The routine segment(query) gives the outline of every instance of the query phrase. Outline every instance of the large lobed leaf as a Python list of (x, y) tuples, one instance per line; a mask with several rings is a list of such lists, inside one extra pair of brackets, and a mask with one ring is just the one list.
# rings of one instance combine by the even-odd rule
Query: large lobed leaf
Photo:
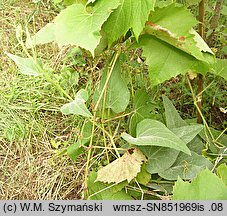
[[(209, 59), (205, 57), (201, 51), (208, 52), (213, 55), (212, 51), (205, 42), (196, 31), (191, 28), (197, 23), (197, 22), (193, 15), (183, 6), (179, 7), (174, 5), (176, 4), (172, 4), (162, 8), (157, 8), (152, 14), (149, 19), (149, 20), (146, 24), (145, 32), (154, 36), (193, 56), (198, 59), (204, 61), (208, 61)], [(181, 25), (183, 19), (184, 21), (184, 25)]]
[(227, 188), (221, 179), (217, 177), (217, 176), (207, 169), (201, 171), (191, 183), (187, 182), (185, 182), (179, 178), (178, 179), (173, 189), (173, 199), (176, 200), (226, 200), (227, 198)]
[(198, 71), (198, 67), (200, 69), (199, 72), (203, 73), (207, 72), (209, 68), (207, 64), (201, 62), (192, 56), (181, 50), (151, 35), (144, 35), (140, 38), (138, 46), (141, 46), (143, 49), (143, 55), (146, 59), (146, 63), (148, 64), (149, 68), (149, 76), (151, 81), (151, 85), (154, 86), (180, 74), (185, 74), (190, 71)]
[(27, 38), (26, 43), (27, 48), (30, 48), (36, 45), (48, 43), (53, 42), (55, 39), (55, 35), (54, 33), (55, 27), (54, 23), (48, 23), (45, 27), (41, 28), (32, 38)]
[(217, 61), (213, 66), (211, 70), (212, 74), (213, 72), (214, 74), (222, 77), (226, 80), (227, 80), (227, 60), (225, 59), (217, 59)]
[(94, 6), (88, 9), (82, 4), (73, 4), (69, 6), (65, 9), (61, 11), (59, 15), (55, 18), (52, 24), (47, 24), (47, 26), (40, 30), (37, 34), (37, 42), (33, 36), (35, 42), (42, 43), (47, 43), (53, 40), (59, 44), (59, 46), (68, 45), (76, 45), (86, 49), (90, 51), (94, 56), (94, 51), (99, 43), (101, 38), (100, 31), (103, 24), (107, 19), (114, 9), (118, 7), (120, 3), (119, 0), (113, 0), (111, 1), (107, 0), (95, 1)]
[[(196, 23), (196, 21), (192, 14), (185, 8), (183, 6), (177, 7), (174, 3), (165, 7), (157, 8), (151, 15), (148, 22), (146, 22), (146, 26), (144, 30), (144, 34), (139, 40), (138, 47), (143, 47), (143, 54), (149, 67), (149, 73), (151, 81), (151, 85), (156, 85), (165, 81), (179, 74), (185, 74), (190, 71), (201, 73), (206, 73), (215, 61), (215, 59), (211, 50), (204, 41), (192, 28)], [(184, 20), (184, 25), (182, 25), (182, 20)]]
[(144, 27), (145, 22), (149, 19), (148, 18), (150, 11), (154, 9), (154, 5), (156, 0), (121, 0), (121, 5), (112, 13), (108, 19), (108, 20), (103, 26), (104, 31), (108, 34), (108, 44), (110, 45), (119, 38), (123, 35), (124, 35), (131, 27), (137, 39)]
[(144, 155), (139, 150), (135, 149), (133, 154), (130, 154), (127, 152), (121, 157), (113, 161), (113, 162), (106, 166), (100, 169), (97, 174), (97, 177), (96, 181), (100, 181), (110, 183), (117, 183), (117, 184), (126, 180), (129, 182), (134, 178), (135, 178), (140, 171), (141, 169), (142, 162), (146, 161), (146, 159)]
[(124, 139), (131, 144), (138, 146), (154, 146), (167, 147), (181, 151), (185, 152), (185, 153), (190, 155), (190, 151), (186, 145), (186, 143), (178, 137), (171, 131), (162, 123), (158, 121), (150, 119), (146, 119), (142, 121), (137, 125), (136, 135), (136, 139), (130, 135), (126, 133), (121, 134), (123, 139)]
[(220, 177), (227, 187), (227, 165), (225, 164), (220, 164), (222, 165), (218, 166), (217, 171), (218, 176)]

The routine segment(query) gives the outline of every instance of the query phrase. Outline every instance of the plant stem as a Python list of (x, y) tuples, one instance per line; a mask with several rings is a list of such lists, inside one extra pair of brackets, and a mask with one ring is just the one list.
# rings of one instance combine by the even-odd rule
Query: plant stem
[[(94, 113), (92, 121), (93, 122), (92, 131), (91, 137), (89, 145), (89, 149), (87, 157), (87, 162), (86, 164), (84, 178), (85, 176), (84, 182), (84, 186), (85, 196), (88, 197), (89, 195), (87, 190), (88, 188), (87, 184), (88, 182), (89, 167), (89, 163), (91, 158), (92, 148), (93, 138), (95, 130), (96, 120), (97, 110), (98, 108), (104, 93), (107, 87), (116, 62), (120, 54), (120, 51), (116, 52), (110, 64), (110, 67), (108, 75), (103, 88), (101, 92), (97, 102), (94, 109)], [(113, 146), (118, 157), (120, 157), (120, 156), (113, 140), (111, 138), (111, 143)], [(101, 128), (103, 129), (102, 126)]]
[[(208, 131), (210, 136), (212, 139), (213, 141), (214, 139), (214, 137), (204, 117), (202, 114), (202, 113), (198, 105), (195, 94), (194, 93), (191, 83), (188, 77), (187, 78), (187, 79), (192, 95), (194, 103), (198, 113), (200, 114), (201, 118), (202, 119), (205, 126)], [(207, 138), (208, 140), (208, 137)]]
[(107, 78), (102, 90), (95, 106), (94, 111), (95, 112), (96, 112), (103, 96), (103, 94), (104, 94), (107, 87), (109, 81), (112, 74), (112, 72), (114, 68), (116, 62), (119, 56), (120, 52), (117, 52), (115, 55), (115, 56), (111, 62), (110, 64), (111, 66), (110, 70), (107, 76)]
[[(203, 77), (200, 73), (198, 76), (198, 95), (197, 104), (201, 112), (202, 108), (202, 100), (203, 84)], [(202, 123), (202, 119), (200, 114), (197, 109), (197, 123), (200, 124)]]
[[(204, 36), (205, 30), (204, 32), (205, 15), (205, 0), (202, 0), (199, 4), (199, 32), (200, 36), (204, 39), (205, 35)], [(197, 104), (200, 111), (202, 110), (202, 100), (203, 84), (203, 77), (200, 73), (198, 76), (198, 97)], [(202, 123), (202, 118), (200, 114), (197, 109), (197, 123)]]

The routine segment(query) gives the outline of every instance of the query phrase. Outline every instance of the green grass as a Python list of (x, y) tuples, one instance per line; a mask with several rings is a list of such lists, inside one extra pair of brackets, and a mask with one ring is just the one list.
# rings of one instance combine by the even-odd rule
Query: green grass
[[(82, 182), (82, 175), (78, 175), (82, 171), (83, 159), (81, 158), (75, 162), (71, 161), (67, 155), (58, 155), (66, 146), (71, 144), (75, 141), (76, 136), (72, 131), (76, 128), (77, 122), (73, 117), (64, 118), (58, 110), (66, 101), (57, 90), (42, 77), (35, 78), (21, 75), (15, 65), (5, 54), (6, 51), (21, 56), (25, 56), (15, 37), (15, 28), (20, 22), (23, 26), (28, 25), (31, 30), (36, 31), (52, 19), (52, 13), (47, 6), (40, 5), (39, 7), (29, 1), (23, 1), (22, 5), (20, 1), (4, 1), (0, 8), (0, 25), (4, 27), (0, 31), (1, 38), (0, 45), (0, 71), (1, 75), (0, 80), (0, 199), (76, 199), (80, 198), (80, 194)], [(47, 45), (41, 48), (37, 48), (37, 54), (45, 60), (55, 64), (60, 51), (56, 47)], [(55, 75), (51, 72), (52, 78), (67, 76), (67, 71)], [(69, 92), (74, 86), (70, 83), (64, 83), (66, 89), (70, 85)], [(55, 148), (51, 143), (58, 142), (59, 147)]]

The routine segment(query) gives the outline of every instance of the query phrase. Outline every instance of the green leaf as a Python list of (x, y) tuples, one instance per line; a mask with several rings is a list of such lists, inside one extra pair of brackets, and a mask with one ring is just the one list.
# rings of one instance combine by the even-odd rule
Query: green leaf
[(166, 124), (169, 129), (174, 128), (182, 127), (183, 126), (187, 126), (187, 124), (181, 117), (176, 109), (172, 103), (169, 99), (169, 98), (163, 95), (162, 98), (163, 98), (163, 102), (165, 110)]
[(225, 5), (224, 4), (221, 10), (221, 14), (223, 14), (223, 15), (227, 16), (227, 6)]
[(188, 125), (181, 117), (176, 109), (173, 105), (171, 101), (167, 97), (163, 95), (163, 101), (165, 110), (166, 124), (169, 129), (173, 132), (180, 138), (185, 142), (188, 143), (194, 139), (196, 135), (202, 131), (203, 127), (203, 126), (198, 124)]
[[(167, 148), (165, 147), (153, 147), (149, 146), (151, 147), (142, 147), (138, 148), (148, 157), (148, 162), (147, 169), (151, 174), (161, 172), (167, 169), (173, 165), (177, 158), (180, 152), (176, 150)], [(170, 130), (186, 143), (190, 142), (203, 128), (203, 126), (199, 125), (194, 125), (190, 126), (185, 126), (177, 128), (172, 128), (172, 130)]]
[(128, 134), (124, 133), (122, 134), (122, 138), (124, 139), (131, 144), (139, 146), (157, 146), (173, 148), (174, 149), (185, 152), (185, 153), (190, 155), (190, 151), (187, 147), (185, 142), (184, 142), (179, 138), (172, 132), (162, 123), (158, 121), (149, 119), (146, 119), (142, 121), (137, 125), (137, 131), (136, 138), (135, 138)]
[(88, 143), (90, 140), (92, 133), (92, 123), (90, 122), (86, 122), (83, 126), (81, 130), (81, 134), (80, 135), (78, 138), (78, 143), (79, 141), (80, 145), (84, 145)]
[(95, 50), (95, 56), (97, 56), (102, 55), (104, 50), (108, 47), (107, 35), (102, 29), (100, 32), (101, 36), (102, 36), (98, 45)]
[(209, 143), (213, 143), (218, 142), (218, 143), (224, 145), (222, 146), (227, 146), (227, 134), (223, 133), (222, 131), (216, 130), (215, 129), (210, 127), (209, 129), (211, 132), (213, 136), (214, 140), (211, 137), (209, 133), (207, 133), (207, 137), (204, 130), (199, 133), (201, 134), (199, 134), (201, 138), (205, 141)]
[(6, 53), (7, 56), (13, 60), (18, 67), (21, 73), (26, 75), (30, 75), (37, 76), (41, 75), (41, 73), (39, 69), (40, 66), (41, 68), (41, 63), (37, 61), (38, 62), (34, 62), (32, 59), (28, 58), (24, 58), (8, 53)]
[(213, 66), (213, 67), (210, 72), (214, 74), (222, 77), (226, 80), (227, 80), (227, 60), (225, 59), (217, 59), (217, 61)]
[[(106, 92), (106, 95), (104, 94), (103, 97), (105, 96), (107, 97), (105, 99), (105, 101), (102, 97), (102, 99), (100, 103), (100, 108), (104, 107), (112, 109), (113, 112), (118, 113), (125, 111), (126, 107), (128, 106), (130, 97), (130, 93), (127, 87), (126, 81), (125, 80), (121, 73), (121, 67), (120, 62), (121, 61), (117, 60), (111, 75)], [(96, 104), (104, 86), (107, 78), (107, 67), (106, 67), (102, 76), (99, 86), (96, 88), (93, 99), (95, 104)], [(106, 102), (105, 103), (105, 104), (102, 103)]]
[(191, 183), (187, 182), (185, 182), (179, 178), (178, 179), (173, 189), (173, 200), (226, 200), (227, 198), (227, 188), (224, 184), (221, 179), (217, 177), (217, 176), (207, 169), (205, 169), (200, 172), (195, 179), (193, 179)]
[(96, 180), (97, 176), (97, 173), (93, 171), (89, 174), (88, 181), (88, 185), (89, 195), (88, 199), (95, 200), (133, 200), (131, 196), (126, 193), (122, 188), (128, 184), (126, 181), (116, 185), (107, 185), (101, 182), (97, 182)]
[(136, 127), (138, 123), (146, 118), (151, 118), (151, 112), (150, 114), (152, 107), (150, 102), (149, 104), (150, 98), (149, 96), (144, 89), (136, 91), (134, 98), (134, 112), (130, 119), (129, 130), (131, 135), (134, 136), (136, 135)]
[[(156, 8), (154, 13), (153, 11), (151, 15), (148, 20), (152, 22), (156, 25), (162, 26), (162, 27), (170, 30), (173, 34), (180, 35), (178, 36), (188, 34), (189, 31), (197, 22), (193, 15), (191, 14), (189, 10), (182, 6), (176, 6), (175, 3), (172, 4), (162, 8)], [(182, 24), (182, 20), (184, 20), (184, 26), (178, 24)]]
[(148, 171), (147, 173), (147, 166), (144, 162), (141, 167), (141, 171), (137, 174), (136, 179), (140, 184), (147, 185), (151, 179), (151, 175)]
[(203, 125), (196, 124), (194, 125), (190, 125), (177, 128), (172, 128), (171, 131), (184, 141), (186, 143), (188, 143), (194, 139), (196, 135), (202, 131), (203, 127)]
[[(138, 46), (143, 48), (143, 56), (146, 57), (146, 61), (149, 67), (149, 71), (152, 87), (179, 74), (184, 74), (188, 72), (206, 73), (211, 65), (215, 63), (215, 59), (211, 50), (204, 41), (191, 27), (196, 24), (196, 21), (192, 14), (185, 8), (176, 6), (172, 4), (162, 8), (158, 8), (153, 12), (148, 21), (144, 30), (144, 34), (139, 41)], [(180, 25), (184, 19), (184, 26)], [(160, 52), (163, 54), (160, 56)]]
[(84, 89), (80, 89), (76, 94), (75, 99), (74, 101), (69, 103), (62, 106), (61, 111), (62, 113), (66, 115), (71, 114), (80, 115), (86, 117), (91, 117), (92, 115), (88, 109), (87, 108), (85, 104), (85, 103), (88, 99), (88, 92)]
[[(57, 43), (61, 46), (70, 44), (79, 46), (88, 50), (93, 54), (95, 49), (99, 43), (101, 37), (100, 33), (101, 27), (115, 8), (119, 7), (119, 1), (117, 0), (112, 1), (107, 0), (97, 1), (93, 8), (88, 13), (86, 9), (82, 4), (74, 4), (70, 6), (66, 9), (61, 12), (54, 20), (55, 26), (55, 35)], [(61, 29), (61, 31), (58, 30)]]
[(227, 165), (225, 164), (220, 164), (222, 165), (218, 166), (217, 171), (218, 176), (220, 177), (226, 186), (227, 186)]
[(80, 3), (84, 5), (86, 5), (87, 1), (85, 0), (64, 0), (64, 5), (68, 6), (76, 3)]
[(165, 6), (169, 5), (173, 3), (173, 0), (158, 0), (160, 1), (156, 1), (155, 7), (160, 7), (158, 8), (167, 7)]
[[(196, 43), (196, 45), (199, 49), (201, 51), (209, 53), (213, 55), (214, 55), (213, 51), (212, 51), (200, 35), (193, 29), (190, 30), (190, 35), (191, 33), (194, 37), (193, 38)], [(195, 55), (194, 55), (195, 57), (197, 56)], [(203, 58), (200, 59), (203, 60)], [(189, 42), (191, 42), (190, 40)], [(188, 45), (189, 47), (189, 44)]]
[(79, 142), (77, 142), (73, 144), (68, 147), (67, 148), (67, 155), (74, 161), (76, 160), (79, 155), (83, 152), (84, 148), (80, 146), (82, 145), (79, 144)]
[(115, 41), (123, 35), (125, 35), (131, 27), (137, 39), (144, 27), (145, 23), (148, 19), (151, 10), (155, 10), (154, 9), (155, 0), (121, 0), (121, 5), (111, 14), (106, 23), (104, 23), (103, 27), (104, 31), (108, 34), (108, 42), (109, 46)]
[[(188, 125), (181, 117), (176, 109), (173, 105), (171, 101), (167, 97), (163, 95), (163, 101), (165, 110), (166, 124), (169, 129), (172, 129), (176, 131), (178, 130), (173, 128), (178, 128), (186, 126), (188, 126)], [(186, 143), (188, 143), (187, 145), (189, 149), (199, 154), (201, 154), (203, 149), (203, 143), (200, 137), (199, 136), (195, 136), (194, 139), (189, 142)], [(202, 128), (201, 126), (195, 126), (198, 127), (198, 132), (200, 127)], [(196, 128), (193, 128), (196, 130), (194, 131), (197, 135)]]
[(198, 134), (192, 141), (187, 144), (188, 148), (192, 151), (200, 155), (201, 155), (204, 148), (204, 142), (203, 144), (202, 140)]
[[(94, 51), (100, 41), (101, 37), (100, 33), (101, 27), (106, 20), (113, 11), (113, 9), (117, 8), (120, 4), (119, 0), (111, 0), (113, 1), (105, 0), (95, 2), (93, 7), (91, 7), (89, 11), (83, 4), (73, 4), (69, 6), (65, 9), (61, 11), (59, 15), (55, 18), (52, 24), (50, 24), (38, 33), (39, 42), (43, 43), (50, 42), (53, 38), (54, 34), (54, 39), (60, 46), (69, 45), (76, 45), (86, 49), (90, 51), (94, 56)], [(48, 33), (50, 34), (50, 38), (47, 37)]]
[(200, 171), (207, 167), (211, 169), (213, 166), (206, 158), (202, 156), (195, 153), (196, 152), (191, 151), (191, 156), (185, 154), (181, 152), (180, 153), (177, 158), (173, 165), (169, 168), (165, 170), (158, 173), (162, 178), (170, 180), (176, 180), (180, 175), (180, 178), (185, 179), (191, 179), (195, 177)]
[(83, 126), (81, 130), (81, 133), (78, 138), (77, 142), (73, 144), (67, 148), (67, 153), (70, 158), (75, 161), (80, 154), (84, 151), (83, 145), (87, 144), (90, 140), (92, 132), (92, 126), (91, 122), (86, 122)]
[(54, 29), (55, 27), (53, 23), (48, 23), (47, 25), (42, 28), (33, 36), (32, 37), (30, 41), (28, 37), (26, 41), (26, 46), (27, 48), (31, 48), (36, 45), (48, 43), (53, 42), (55, 40)]
[(152, 174), (160, 172), (165, 170), (172, 166), (176, 159), (179, 154), (179, 151), (177, 150), (164, 147), (148, 146), (150, 147), (139, 147), (140, 150), (146, 155), (148, 159), (147, 166), (147, 171)]
[[(197, 22), (193, 15), (186, 8), (182, 6), (178, 7), (174, 3), (163, 8), (157, 8), (152, 14), (149, 20), (146, 24), (145, 32), (152, 35), (181, 50), (191, 55), (199, 60), (206, 61), (211, 61), (211, 59), (205, 57), (201, 51), (208, 52), (214, 54), (205, 42), (196, 31), (195, 32), (192, 28)], [(183, 19), (184, 21), (184, 26), (181, 25)]]
[[(153, 36), (149, 35), (143, 35), (139, 41), (138, 46), (143, 48), (143, 55), (146, 59), (146, 63), (148, 64), (149, 68), (149, 75), (152, 87), (180, 74), (186, 74), (187, 72), (194, 71), (202, 73), (206, 73), (209, 69), (208, 65), (203, 63), (196, 59), (192, 56), (184, 52), (165, 42)], [(162, 53), (162, 55), (159, 54)]]
[(202, 1), (200, 0), (185, 0), (185, 2), (188, 6), (191, 5), (196, 5), (200, 3)]

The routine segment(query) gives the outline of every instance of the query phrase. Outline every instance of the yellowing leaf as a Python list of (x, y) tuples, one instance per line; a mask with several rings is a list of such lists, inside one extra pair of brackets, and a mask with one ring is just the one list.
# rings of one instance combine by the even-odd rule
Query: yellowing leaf
[(146, 162), (147, 160), (144, 154), (138, 149), (134, 149), (134, 151), (132, 155), (134, 157), (139, 161), (143, 161)]
[(207, 52), (213, 55), (215, 54), (212, 52), (212, 51), (200, 35), (193, 29), (192, 30), (191, 28), (190, 33), (194, 35), (194, 39), (196, 42), (196, 46), (201, 50), (199, 51)]
[(145, 156), (138, 150), (135, 150), (133, 154), (132, 155), (127, 152), (120, 158), (117, 159), (108, 165), (102, 168), (98, 171), (98, 175), (96, 181), (100, 181), (110, 183), (115, 183), (117, 184), (125, 180), (129, 182), (134, 178), (135, 178), (140, 171), (142, 162), (146, 160)]
[(197, 73), (193, 72), (194, 71), (189, 71), (188, 74), (190, 80), (194, 80), (197, 76)]

